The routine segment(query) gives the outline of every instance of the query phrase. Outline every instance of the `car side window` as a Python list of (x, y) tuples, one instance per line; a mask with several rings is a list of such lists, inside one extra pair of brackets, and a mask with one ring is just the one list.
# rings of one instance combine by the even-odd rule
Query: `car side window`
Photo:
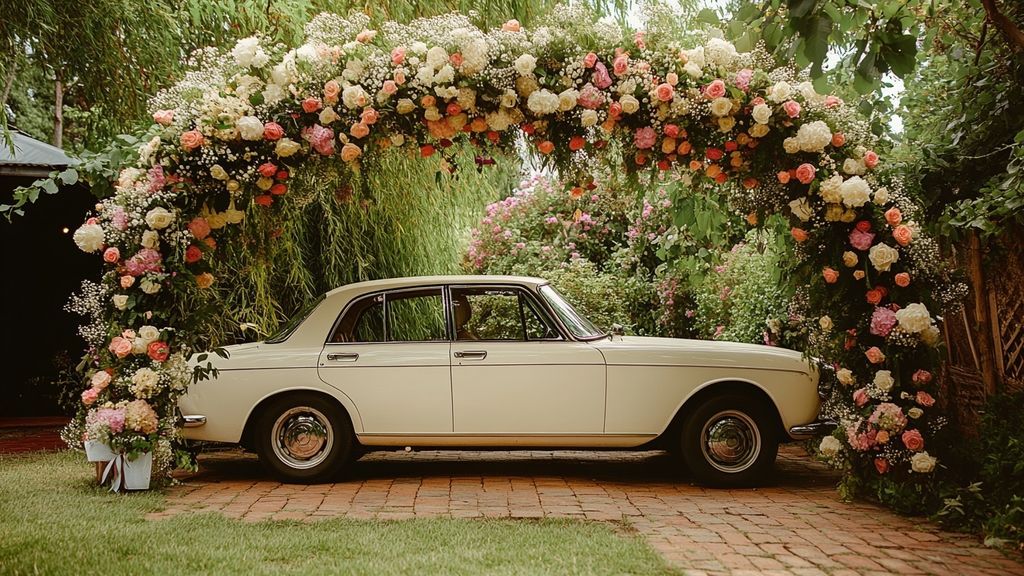
[(452, 301), (457, 340), (521, 341), (550, 339), (557, 338), (557, 334), (537, 311), (528, 297), (519, 290), (508, 288), (452, 288)]
[(428, 289), (403, 291), (380, 294), (354, 302), (337, 325), (330, 339), (331, 343), (360, 342), (405, 342), (448, 341), (441, 287)]

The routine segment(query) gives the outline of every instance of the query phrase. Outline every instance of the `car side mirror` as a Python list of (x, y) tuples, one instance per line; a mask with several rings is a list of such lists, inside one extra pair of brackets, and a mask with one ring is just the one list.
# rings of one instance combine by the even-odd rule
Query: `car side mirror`
[(615, 323), (610, 327), (610, 332), (612, 335), (623, 336), (625, 335), (625, 329), (621, 324)]

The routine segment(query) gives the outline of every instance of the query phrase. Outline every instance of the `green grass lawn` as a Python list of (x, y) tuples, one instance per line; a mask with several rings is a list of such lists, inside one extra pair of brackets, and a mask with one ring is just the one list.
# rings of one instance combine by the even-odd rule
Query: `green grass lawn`
[(93, 484), (93, 468), (77, 452), (0, 456), (0, 574), (354, 574), (673, 574), (661, 558), (636, 536), (623, 534), (612, 525), (579, 521), (545, 521), (420, 519), (399, 521), (368, 521), (339, 519), (310, 523), (278, 521), (251, 523), (229, 519), (217, 514), (184, 514), (165, 520), (147, 521), (144, 514), (163, 509), (164, 497), (158, 492), (115, 495)]

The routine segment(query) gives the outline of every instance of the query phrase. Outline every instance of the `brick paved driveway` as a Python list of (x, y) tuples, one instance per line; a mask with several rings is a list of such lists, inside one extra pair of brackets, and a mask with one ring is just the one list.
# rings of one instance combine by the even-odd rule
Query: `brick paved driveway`
[(247, 520), (280, 519), (315, 519), (329, 517), (400, 519), (419, 517), (498, 518), (564, 517), (619, 522), (641, 533), (649, 543), (686, 574), (866, 575), (871, 574), (1024, 574), (1024, 563), (983, 546), (971, 536), (944, 532), (920, 519), (900, 517), (872, 503), (840, 503), (834, 490), (837, 474), (808, 459), (799, 447), (782, 448), (773, 486), (747, 490), (712, 490), (690, 485), (665, 452), (394, 452), (369, 454), (357, 462), (347, 480), (332, 484), (308, 486), (284, 485), (269, 480), (254, 457), (234, 450), (201, 456), (202, 471), (171, 490), (168, 509), (154, 518), (190, 511), (214, 511)]

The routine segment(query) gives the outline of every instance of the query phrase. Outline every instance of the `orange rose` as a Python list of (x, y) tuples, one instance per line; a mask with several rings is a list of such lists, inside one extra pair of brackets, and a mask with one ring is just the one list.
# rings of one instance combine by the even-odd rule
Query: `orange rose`
[(757, 214), (752, 212), (747, 215), (745, 219), (748, 224), (752, 226), (756, 226), (758, 222), (758, 218)]
[(375, 109), (371, 108), (367, 108), (362, 111), (361, 116), (361, 122), (367, 125), (372, 125), (376, 123), (379, 118), (379, 113)]
[(580, 136), (574, 136), (570, 139), (569, 146), (569, 150), (576, 151), (582, 149), (585, 145), (585, 139)]
[(902, 272), (895, 275), (894, 281), (897, 286), (905, 288), (910, 285), (911, 279), (909, 274), (905, 272)]
[(702, 166), (701, 162), (697, 160), (691, 160), (689, 164), (689, 169), (693, 171), (699, 170)]
[(881, 301), (883, 297), (883, 293), (879, 288), (874, 288), (867, 291), (866, 296), (867, 302), (874, 305), (878, 305)]
[(340, 155), (343, 161), (347, 162), (351, 162), (357, 159), (361, 155), (362, 151), (360, 147), (352, 143), (347, 143), (342, 147)]
[(897, 207), (893, 207), (886, 211), (884, 215), (886, 221), (889, 225), (894, 227), (898, 225), (902, 222), (902, 216), (901, 212)]
[(436, 100), (434, 96), (426, 95), (421, 98), (421, 103), (422, 107), (427, 108), (435, 106)]
[(197, 286), (202, 289), (210, 288), (214, 282), (215, 278), (210, 272), (205, 272), (200, 274), (195, 277)]
[(822, 273), (825, 280), (827, 284), (833, 284), (837, 282), (839, 278), (839, 273), (831, 267), (824, 268)]
[(554, 145), (550, 140), (546, 140), (541, 142), (536, 146), (541, 153), (546, 155), (551, 153), (554, 149)]
[(790, 173), (786, 170), (777, 172), (777, 178), (781, 184), (786, 184), (790, 181), (791, 177)]
[(203, 145), (205, 141), (204, 137), (198, 130), (192, 130), (182, 133), (180, 140), (181, 146), (187, 151), (191, 151)]
[(808, 233), (802, 229), (795, 227), (791, 229), (791, 236), (799, 243), (805, 242), (808, 238)]
[(361, 122), (353, 124), (350, 130), (350, 134), (355, 138), (360, 139), (368, 135), (369, 133), (369, 127), (365, 124)]
[(741, 182), (745, 189), (749, 189), (748, 190), (756, 188), (760, 184), (756, 178), (748, 177)]
[(844, 134), (840, 132), (833, 133), (831, 144), (835, 147), (842, 147), (845, 143), (845, 138)]
[(688, 155), (692, 150), (692, 144), (688, 141), (684, 141), (679, 144), (676, 150), (678, 154), (683, 155)]
[(661, 150), (663, 154), (670, 154), (676, 151), (676, 140), (673, 138), (666, 138), (662, 140)]
[(705, 168), (705, 172), (708, 177), (712, 178), (716, 178), (722, 171), (720, 167), (716, 164), (712, 163)]
[(911, 243), (913, 235), (912, 229), (908, 226), (900, 224), (893, 230), (893, 236), (897, 243), (902, 246), (907, 246)]

